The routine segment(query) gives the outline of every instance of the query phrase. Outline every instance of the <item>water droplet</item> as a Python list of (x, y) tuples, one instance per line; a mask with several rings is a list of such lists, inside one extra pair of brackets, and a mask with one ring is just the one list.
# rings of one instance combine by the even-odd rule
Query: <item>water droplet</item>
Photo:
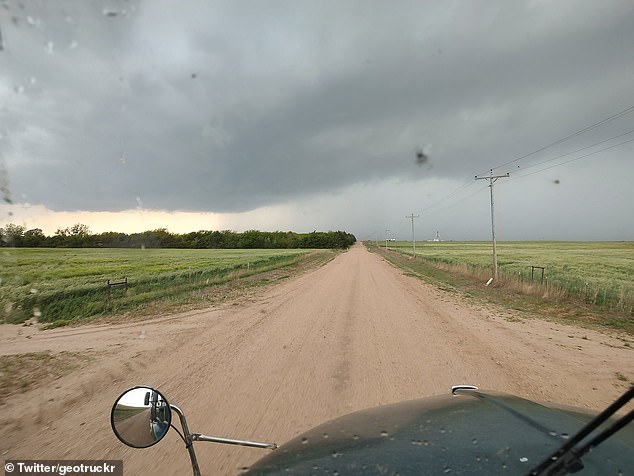
[(332, 453), (332, 457), (336, 459), (343, 457), (343, 454), (335, 451), (335, 452)]
[(325, 432), (322, 436), (323, 439), (328, 439), (329, 437), (330, 436), (326, 433)]
[(114, 17), (118, 16), (118, 12), (111, 10), (107, 8), (104, 8), (102, 11), (103, 16)]
[(561, 433), (561, 438), (566, 440), (570, 438), (569, 434), (565, 433)]
[(479, 442), (478, 441), (476, 438), (473, 438), (472, 443), (474, 445), (478, 445)]
[(557, 436), (557, 433), (553, 431), (550, 431), (549, 434), (550, 436), (555, 437)]
[(46, 49), (49, 54), (53, 54), (54, 52), (54, 44), (52, 41), (48, 41), (46, 44)]
[(308, 439), (304, 437), (301, 442), (302, 444), (306, 444), (310, 441)]
[(34, 288), (31, 288), (30, 291), (31, 294), (36, 294), (38, 293), (38, 289)]
[(528, 461), (528, 458), (524, 457), (520, 457), (519, 461), (523, 463), (524, 463)]
[(73, 41), (68, 45), (68, 49), (72, 50), (76, 49), (78, 45), (77, 41)]
[(451, 468), (447, 467), (445, 467), (443, 471), (445, 473), (449, 473), (453, 470)]
[(353, 440), (358, 440), (360, 438), (359, 435), (355, 434), (353, 436)]
[(36, 23), (34, 18), (28, 15), (26, 19), (28, 24), (32, 26), (35, 26), (35, 22)]
[(446, 431), (443, 427), (442, 429), (441, 427), (440, 432), (442, 434), (446, 433)]
[(30, 77), (29, 79), (29, 83), (32, 85), (34, 85), (37, 81), (35, 77)]
[(382, 437), (388, 437), (389, 435), (389, 433), (387, 431), (383, 430), (384, 431), (380, 431), (382, 432), (380, 433)]

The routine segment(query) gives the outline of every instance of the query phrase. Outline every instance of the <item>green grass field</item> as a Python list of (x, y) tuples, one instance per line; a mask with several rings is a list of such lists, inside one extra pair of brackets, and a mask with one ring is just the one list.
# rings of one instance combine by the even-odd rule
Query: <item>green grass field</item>
[[(634, 242), (504, 242), (497, 245), (498, 264), (502, 279), (522, 283), (541, 283), (541, 270), (535, 270), (535, 277), (531, 280), (531, 266), (540, 266), (545, 267), (543, 290), (558, 291), (567, 297), (582, 299), (585, 302), (628, 314), (634, 313)], [(483, 272), (484, 277), (492, 269), (492, 251), (490, 242), (417, 242), (416, 255), (432, 262), (456, 266), (466, 266)], [(412, 253), (412, 242), (389, 243), (389, 247), (405, 253)]]
[[(132, 310), (146, 303), (177, 296), (240, 276), (294, 264), (299, 256), (312, 250), (203, 250), (181, 249), (56, 249), (34, 248), (5, 248), (0, 251), (0, 321), (18, 323), (35, 316), (42, 322), (63, 325), (68, 322), (92, 316)], [(128, 286), (107, 287), (107, 281), (119, 282), (128, 278)]]

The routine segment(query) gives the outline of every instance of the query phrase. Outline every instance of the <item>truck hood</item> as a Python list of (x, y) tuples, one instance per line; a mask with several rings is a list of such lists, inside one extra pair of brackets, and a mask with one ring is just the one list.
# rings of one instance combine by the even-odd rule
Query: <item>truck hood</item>
[[(562, 445), (595, 415), (579, 409), (554, 408), (513, 396), (483, 391), (472, 391), (461, 395), (425, 398), (359, 411), (327, 422), (290, 441), (252, 466), (246, 475), (365, 475), (512, 474), (526, 474)], [(624, 474), (634, 467), (634, 429), (629, 425), (584, 457), (584, 469), (575, 474)]]

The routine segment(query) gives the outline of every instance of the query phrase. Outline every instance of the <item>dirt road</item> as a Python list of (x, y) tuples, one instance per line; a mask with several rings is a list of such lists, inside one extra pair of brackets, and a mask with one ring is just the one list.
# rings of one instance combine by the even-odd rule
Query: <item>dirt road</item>
[[(4, 458), (124, 459), (125, 474), (191, 474), (186, 450), (173, 430), (162, 443), (144, 451), (124, 447), (112, 434), (109, 423), (110, 407), (121, 391), (138, 383), (155, 387), (187, 413), (191, 430), (212, 435), (283, 442), (317, 424), (352, 411), (381, 404), (449, 392), (451, 384), (473, 384), (538, 400), (601, 409), (628, 387), (626, 380), (634, 381), (634, 352), (618, 336), (563, 326), (536, 319), (508, 319), (508, 313), (476, 307), (400, 272), (359, 244), (321, 268), (267, 290), (245, 302), (148, 321), (118, 325), (89, 326), (40, 332), (28, 328), (3, 326), (0, 342), (0, 355), (44, 350), (88, 352), (97, 357), (83, 368), (46, 386), (9, 399), (0, 409), (0, 449)], [(265, 450), (243, 449), (199, 442), (197, 449), (201, 467), (206, 474), (233, 474), (265, 454)]]

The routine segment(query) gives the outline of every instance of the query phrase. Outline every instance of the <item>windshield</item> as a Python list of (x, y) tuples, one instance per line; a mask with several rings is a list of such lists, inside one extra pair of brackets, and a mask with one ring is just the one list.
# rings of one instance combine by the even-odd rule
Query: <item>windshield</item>
[[(0, 451), (8, 458), (73, 459), (112, 456), (136, 474), (189, 471), (188, 462), (175, 431), (146, 451), (129, 453), (106, 426), (110, 404), (128, 388), (140, 385), (158, 391), (187, 414), (192, 432), (283, 444), (322, 423), (355, 411), (445, 393), (454, 385), (472, 385), (535, 401), (599, 412), (634, 384), (634, 186), (634, 4), (627, 0), (414, 1), (346, 1), (0, 0), (0, 408)], [(198, 449), (202, 472), (229, 475), (255, 462), (262, 453), (210, 445)], [(543, 459), (579, 428), (549, 428)], [(542, 460), (514, 461), (528, 471)]]

